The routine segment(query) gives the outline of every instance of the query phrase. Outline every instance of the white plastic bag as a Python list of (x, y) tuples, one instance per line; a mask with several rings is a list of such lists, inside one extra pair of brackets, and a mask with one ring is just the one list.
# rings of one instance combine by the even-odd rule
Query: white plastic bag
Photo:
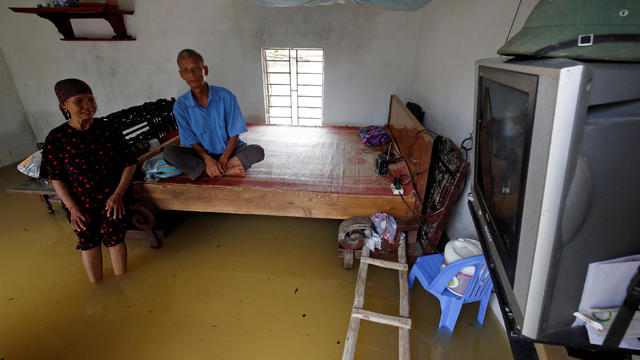
[(38, 151), (34, 153), (18, 164), (17, 169), (21, 172), (31, 177), (38, 178), (39, 176), (40, 167), (42, 156), (42, 150), (38, 150)]

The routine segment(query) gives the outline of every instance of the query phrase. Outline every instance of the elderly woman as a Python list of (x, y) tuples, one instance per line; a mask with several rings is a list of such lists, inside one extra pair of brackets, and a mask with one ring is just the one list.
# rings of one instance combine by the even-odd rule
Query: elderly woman
[(51, 179), (56, 192), (62, 201), (72, 227), (78, 238), (77, 249), (82, 250), (82, 261), (90, 282), (95, 283), (102, 280), (102, 265), (101, 242), (108, 248), (115, 276), (126, 274), (127, 253), (124, 237), (126, 229), (124, 196), (134, 174), (136, 160), (128, 150), (122, 135), (115, 125), (98, 119), (94, 119), (97, 107), (91, 88), (83, 81), (76, 79), (64, 79), (55, 84), (55, 92), (59, 100), (60, 108), (67, 122), (53, 129), (46, 138), (40, 172), (40, 178)]

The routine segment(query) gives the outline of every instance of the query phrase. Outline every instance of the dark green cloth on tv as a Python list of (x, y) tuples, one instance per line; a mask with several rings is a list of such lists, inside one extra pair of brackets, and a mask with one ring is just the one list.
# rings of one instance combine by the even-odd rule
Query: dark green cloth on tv
[(610, 61), (640, 61), (640, 0), (540, 0), (526, 21), (522, 29), (498, 50), (498, 54), (505, 55), (544, 57), (560, 57), (587, 60)]

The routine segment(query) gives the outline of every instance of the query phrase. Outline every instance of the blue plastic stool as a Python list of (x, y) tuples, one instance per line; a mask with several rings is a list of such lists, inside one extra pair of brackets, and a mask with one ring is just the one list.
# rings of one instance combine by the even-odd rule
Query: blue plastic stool
[[(485, 259), (483, 255), (478, 255), (462, 259), (449, 264), (440, 272), (440, 268), (443, 263), (443, 256), (439, 253), (418, 258), (409, 275), (409, 288), (413, 286), (414, 281), (417, 277), (424, 288), (439, 299), (442, 312), (438, 328), (446, 328), (449, 332), (453, 331), (462, 306), (465, 303), (480, 301), (477, 320), (482, 326), (493, 285), (487, 268)], [(447, 285), (459, 271), (468, 266), (475, 266), (475, 272), (463, 296), (459, 296), (447, 289)]]

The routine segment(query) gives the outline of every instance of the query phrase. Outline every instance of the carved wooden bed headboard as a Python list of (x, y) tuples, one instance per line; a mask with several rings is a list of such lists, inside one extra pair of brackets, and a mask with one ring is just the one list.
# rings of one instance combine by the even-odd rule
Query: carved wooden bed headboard
[[(416, 210), (419, 214), (422, 209), (422, 203), (424, 199), (433, 145), (433, 139), (430, 135), (404, 104), (397, 95), (391, 95), (389, 113), (387, 126), (391, 135), (408, 167), (418, 194), (419, 200), (416, 204)], [(402, 179), (401, 182), (406, 182), (406, 179)]]

